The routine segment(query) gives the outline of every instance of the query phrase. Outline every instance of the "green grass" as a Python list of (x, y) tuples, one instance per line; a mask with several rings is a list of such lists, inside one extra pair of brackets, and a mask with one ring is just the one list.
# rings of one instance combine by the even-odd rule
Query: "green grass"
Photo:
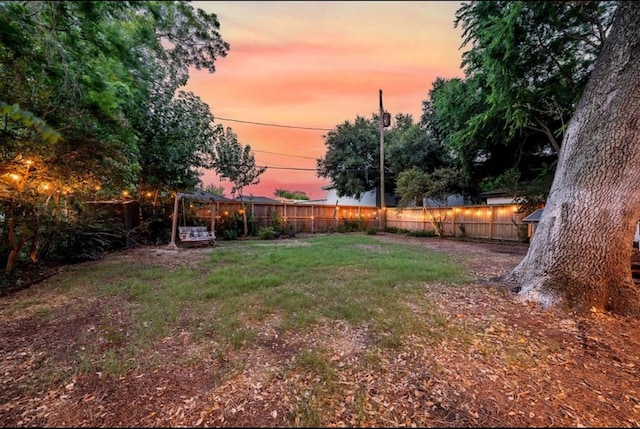
[[(385, 348), (401, 346), (409, 334), (427, 336), (434, 341), (459, 333), (443, 319), (421, 293), (432, 281), (456, 286), (466, 280), (464, 269), (444, 255), (416, 247), (381, 242), (365, 234), (333, 234), (308, 238), (282, 241), (244, 240), (226, 242), (209, 254), (196, 269), (184, 267), (171, 269), (162, 265), (109, 261), (77, 267), (51, 279), (50, 286), (73, 296), (109, 298), (123, 304), (124, 326), (110, 326), (111, 316), (107, 313), (99, 320), (96, 335), (102, 339), (103, 348), (87, 337), (87, 344), (82, 356), (82, 371), (97, 371), (113, 375), (129, 370), (137, 356), (149, 351), (159, 340), (178, 332), (189, 331), (196, 341), (215, 341), (217, 353), (249, 346), (258, 339), (256, 327), (267, 320), (276, 321), (278, 332), (309, 332), (321, 321), (344, 321), (356, 327), (365, 325), (374, 345)], [(298, 362), (316, 370), (328, 381), (331, 377), (322, 355), (304, 352)], [(417, 318), (416, 307), (423, 309)]]

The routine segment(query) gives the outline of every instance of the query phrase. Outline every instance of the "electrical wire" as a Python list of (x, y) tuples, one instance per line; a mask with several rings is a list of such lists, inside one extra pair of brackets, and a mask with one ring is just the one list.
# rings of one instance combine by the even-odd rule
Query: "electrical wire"
[(266, 166), (262, 166), (268, 169), (272, 169), (289, 170), (308, 171), (317, 171), (317, 169), (313, 168), (304, 168), (284, 167), (280, 167)]
[(267, 126), (287, 128), (298, 129), (310, 130), (325, 131), (332, 131), (332, 129), (319, 128), (294, 126), (274, 124), (264, 123), (249, 121), (239, 120), (227, 118), (217, 117), (213, 118), (224, 121), (228, 121), (235, 122), (251, 124), (256, 125)]
[(253, 152), (257, 152), (264, 153), (279, 155), (283, 156), (294, 157), (299, 158), (316, 160), (318, 158), (311, 157), (299, 156), (286, 154), (273, 152), (257, 150), (252, 149)]

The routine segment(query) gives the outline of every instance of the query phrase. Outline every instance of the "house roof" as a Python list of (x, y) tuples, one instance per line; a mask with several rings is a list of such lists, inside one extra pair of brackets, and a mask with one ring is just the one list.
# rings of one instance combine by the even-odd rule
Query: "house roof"
[(327, 200), (325, 197), (324, 199), (304, 200), (300, 200), (294, 201), (294, 204), (300, 204), (298, 205), (309, 204), (326, 204)]
[(282, 202), (271, 198), (259, 196), (244, 196), (241, 198), (242, 197), (237, 197), (232, 200), (234, 201), (256, 203), (265, 203), (269, 204), (280, 203)]
[(181, 192), (176, 195), (179, 199), (184, 198), (202, 202), (214, 201), (215, 202), (229, 202), (234, 200), (229, 199), (225, 197), (203, 191), (197, 190), (190, 192)]
[(499, 188), (500, 189), (496, 189), (483, 192), (478, 194), (479, 197), (493, 197), (508, 196), (506, 197), (512, 196), (513, 192), (511, 192), (505, 189)]
[(544, 209), (537, 209), (532, 213), (527, 216), (523, 219), (522, 218), (522, 222), (529, 223), (538, 223), (540, 220), (543, 210)]

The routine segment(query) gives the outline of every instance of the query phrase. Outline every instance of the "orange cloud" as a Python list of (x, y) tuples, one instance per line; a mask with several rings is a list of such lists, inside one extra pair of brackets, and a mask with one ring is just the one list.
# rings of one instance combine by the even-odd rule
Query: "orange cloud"
[[(229, 119), (280, 125), (331, 129), (358, 116), (369, 117), (379, 109), (379, 89), (383, 90), (384, 107), (388, 112), (410, 114), (419, 121), (423, 102), (437, 77), (461, 77), (461, 30), (454, 28), (455, 11), (461, 6), (460, 2), (333, 2), (236, 2), (232, 1), (196, 2), (191, 5), (216, 14), (221, 24), (221, 36), (231, 44), (228, 56), (219, 60), (214, 74), (193, 70), (186, 90), (192, 91), (208, 104), (217, 122), (233, 129), (242, 145), (250, 144), (255, 153), (257, 164), (270, 166), (258, 185), (247, 188), (245, 194), (273, 196), (275, 189), (304, 190), (311, 198), (322, 198), (326, 193), (320, 189), (327, 181), (317, 177), (315, 171), (292, 170), (296, 168), (315, 169), (315, 159), (323, 157), (326, 149), (323, 136), (329, 131), (262, 126), (230, 121)], [(231, 184), (220, 181), (213, 172), (207, 172), (203, 178), (204, 183), (222, 184), (229, 192)]]

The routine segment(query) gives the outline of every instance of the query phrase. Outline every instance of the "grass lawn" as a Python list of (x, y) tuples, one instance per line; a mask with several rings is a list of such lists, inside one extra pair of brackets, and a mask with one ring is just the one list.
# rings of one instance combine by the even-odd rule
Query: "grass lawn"
[[(119, 327), (109, 327), (110, 313), (104, 313), (102, 322), (109, 345), (105, 352), (104, 344), (85, 344), (82, 360), (93, 364), (86, 371), (97, 371), (116, 376), (139, 364), (135, 357), (146, 355), (157, 341), (178, 329), (204, 341), (215, 339), (217, 353), (224, 353), (227, 348), (251, 347), (261, 322), (277, 320), (276, 330), (281, 334), (314, 330), (315, 325), (328, 319), (366, 327), (375, 344), (382, 347), (394, 347), (407, 340), (407, 334), (426, 336), (436, 339), (449, 334), (451, 327), (442, 321), (432, 305), (421, 293), (428, 283), (437, 282), (458, 285), (465, 280), (465, 271), (443, 254), (418, 248), (380, 242), (365, 235), (340, 234), (287, 241), (231, 241), (210, 254), (196, 267), (167, 268), (149, 261), (136, 264), (113, 262), (87, 265), (53, 279), (47, 287), (62, 290), (70, 296), (110, 298), (121, 304), (120, 312), (129, 319)], [(429, 315), (429, 325), (413, 317), (416, 306)], [(53, 312), (41, 316), (56, 318)]]
[(420, 427), (637, 426), (639, 412), (640, 328), (635, 321), (598, 314), (586, 319), (557, 310), (547, 311), (518, 301), (501, 289), (479, 283), (517, 265), (527, 247), (391, 235), (331, 234), (290, 239), (223, 241), (216, 247), (172, 250), (157, 246), (130, 249), (96, 261), (70, 266), (50, 279), (0, 299), (0, 427), (88, 427)]

